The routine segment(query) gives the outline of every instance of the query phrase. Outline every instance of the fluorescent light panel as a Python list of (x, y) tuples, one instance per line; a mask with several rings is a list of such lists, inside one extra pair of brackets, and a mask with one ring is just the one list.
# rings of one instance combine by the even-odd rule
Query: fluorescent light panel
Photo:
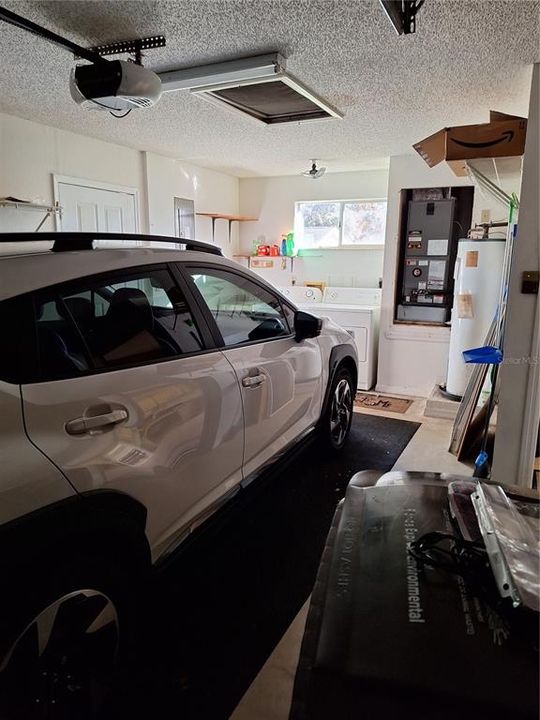
[(285, 71), (285, 60), (277, 53), (160, 73), (164, 92), (187, 90), (213, 103), (241, 113), (266, 124), (280, 124), (290, 122), (301, 122), (332, 117), (344, 117), (341, 113), (320, 98), (299, 81)]

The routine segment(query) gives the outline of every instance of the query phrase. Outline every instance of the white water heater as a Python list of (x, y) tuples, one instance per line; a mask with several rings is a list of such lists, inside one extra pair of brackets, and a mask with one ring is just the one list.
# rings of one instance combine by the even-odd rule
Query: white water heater
[(499, 294), (505, 247), (505, 239), (474, 240), (464, 239), (459, 240), (454, 275), (454, 298), (451, 319), (451, 326), (446, 393), (460, 398), (464, 394), (471, 371), (471, 366), (466, 364), (462, 355), (463, 351), (482, 346), (496, 311)]

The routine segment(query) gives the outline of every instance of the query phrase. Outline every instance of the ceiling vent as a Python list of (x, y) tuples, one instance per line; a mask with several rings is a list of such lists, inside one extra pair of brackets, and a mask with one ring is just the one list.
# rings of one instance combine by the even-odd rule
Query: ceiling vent
[(268, 125), (292, 122), (296, 123), (333, 117), (343, 118), (342, 114), (316, 95), (304, 85), (286, 72), (284, 59), (277, 53), (159, 73), (163, 92), (187, 90), (211, 102), (242, 113)]

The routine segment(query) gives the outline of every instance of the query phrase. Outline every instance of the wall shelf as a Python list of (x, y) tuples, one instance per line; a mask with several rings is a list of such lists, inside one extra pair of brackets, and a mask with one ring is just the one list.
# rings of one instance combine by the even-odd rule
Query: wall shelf
[(251, 268), (251, 264), (253, 260), (262, 260), (281, 261), (285, 261), (290, 260), (290, 271), (293, 272), (294, 270), (294, 262), (298, 256), (280, 256), (273, 255), (263, 256), (243, 254), (233, 255), (233, 258), (242, 259), (246, 259), (248, 268)]
[(234, 215), (219, 213), (201, 212), (197, 212), (196, 215), (212, 218), (212, 240), (215, 241), (215, 223), (217, 219), (227, 220), (228, 224), (228, 240), (231, 241), (231, 226), (232, 222), (243, 222), (256, 221), (259, 219), (251, 216)]
[(18, 200), (14, 198), (0, 198), (0, 207), (13, 208), (17, 210), (26, 210), (39, 212), (45, 214), (34, 232), (38, 232), (49, 217), (61, 214), (62, 209), (57, 203), (53, 205), (45, 205)]

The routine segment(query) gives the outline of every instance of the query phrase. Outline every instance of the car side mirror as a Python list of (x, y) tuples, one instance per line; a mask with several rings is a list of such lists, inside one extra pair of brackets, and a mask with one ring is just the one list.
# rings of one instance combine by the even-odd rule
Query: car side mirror
[(313, 338), (319, 336), (321, 332), (322, 323), (322, 319), (306, 312), (299, 310), (295, 312), (294, 319), (295, 340), (298, 342), (308, 338)]

